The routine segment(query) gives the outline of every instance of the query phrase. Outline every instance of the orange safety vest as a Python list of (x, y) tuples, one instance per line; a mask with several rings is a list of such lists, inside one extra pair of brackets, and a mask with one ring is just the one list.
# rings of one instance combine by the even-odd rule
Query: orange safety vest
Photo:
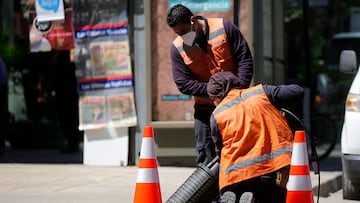
[(286, 120), (280, 112), (271, 103), (264, 92), (262, 84), (242, 90), (238, 89), (230, 91), (227, 96), (216, 108), (213, 114), (219, 128), (222, 139), (223, 147), (221, 151), (219, 178), (219, 185), (220, 189), (226, 186), (276, 171), (286, 166), (290, 166), (293, 140), (292, 132)]
[[(211, 76), (217, 72), (222, 71), (230, 71), (237, 75), (237, 68), (235, 65), (233, 56), (228, 40), (227, 36), (225, 32), (222, 18), (209, 18), (208, 21), (209, 32), (209, 36), (207, 48), (207, 53), (195, 44), (192, 46), (185, 45), (181, 36), (178, 36), (173, 42), (183, 59), (185, 64), (188, 66), (192, 74), (193, 79), (203, 82), (207, 82)], [(207, 97), (195, 97), (195, 102), (209, 104), (213, 105), (213, 102)]]

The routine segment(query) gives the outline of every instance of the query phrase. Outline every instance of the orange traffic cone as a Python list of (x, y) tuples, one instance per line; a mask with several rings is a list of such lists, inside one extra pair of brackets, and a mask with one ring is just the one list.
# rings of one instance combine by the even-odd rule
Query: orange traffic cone
[(287, 185), (287, 190), (286, 203), (312, 203), (314, 202), (311, 182), (309, 165), (307, 148), (306, 141), (306, 137), (304, 131), (296, 131), (294, 140), (292, 156), (291, 161), (289, 179)]
[(155, 153), (155, 149), (153, 128), (150, 126), (145, 126), (144, 128), (143, 137), (142, 141), (140, 154), (139, 167), (137, 177), (136, 188), (134, 198), (134, 203), (161, 203), (162, 201), (160, 188), (158, 171), (157, 166), (157, 161)]

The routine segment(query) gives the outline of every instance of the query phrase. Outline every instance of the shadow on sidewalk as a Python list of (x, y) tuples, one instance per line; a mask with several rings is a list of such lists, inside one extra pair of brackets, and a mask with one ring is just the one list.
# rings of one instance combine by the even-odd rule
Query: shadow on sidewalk
[[(12, 149), (8, 148), (4, 154), (0, 158), (0, 163), (45, 163), (54, 164), (59, 163), (57, 164), (70, 163), (83, 163), (83, 147), (81, 146), (79, 152), (73, 153), (62, 153), (56, 149)], [(320, 171), (342, 171), (341, 154), (339, 147), (337, 147), (329, 157), (321, 161), (320, 162)]]
[(29, 163), (54, 164), (79, 163), (83, 164), (83, 151), (82, 149), (75, 153), (63, 153), (56, 149), (7, 149), (4, 154), (0, 157), (0, 163)]
[(334, 149), (328, 157), (323, 160), (322, 159), (319, 163), (320, 167), (320, 171), (329, 171), (327, 172), (334, 171), (342, 171), (341, 151), (340, 144), (341, 143), (338, 143), (335, 147)]
[(320, 161), (320, 171), (342, 171), (342, 166), (341, 157), (339, 156), (332, 156)]

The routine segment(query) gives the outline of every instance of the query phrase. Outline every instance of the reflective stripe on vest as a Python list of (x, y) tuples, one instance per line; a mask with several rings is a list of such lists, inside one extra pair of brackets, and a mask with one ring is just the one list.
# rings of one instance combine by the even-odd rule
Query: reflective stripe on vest
[(240, 96), (235, 99), (228, 102), (218, 108), (213, 112), (214, 116), (215, 116), (225, 110), (240, 103), (240, 102), (244, 101), (249, 98), (256, 95), (264, 93), (264, 92), (263, 88), (259, 88), (261, 89), (256, 89), (250, 92), (244, 94)]
[(266, 154), (250, 159), (246, 160), (242, 162), (235, 163), (234, 165), (229, 166), (225, 169), (225, 173), (227, 174), (233, 171), (239, 170), (239, 169), (243, 168), (260, 163), (265, 162), (280, 156), (284, 154), (287, 154), (292, 153), (292, 148), (281, 148)]

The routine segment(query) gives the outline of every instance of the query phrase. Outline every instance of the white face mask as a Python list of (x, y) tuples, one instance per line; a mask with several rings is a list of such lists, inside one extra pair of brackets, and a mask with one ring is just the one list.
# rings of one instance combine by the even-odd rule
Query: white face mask
[[(189, 46), (192, 46), (195, 40), (196, 36), (196, 32), (195, 31), (191, 31), (181, 36), (185, 44)], [(191, 23), (192, 25), (194, 24), (192, 23)]]

